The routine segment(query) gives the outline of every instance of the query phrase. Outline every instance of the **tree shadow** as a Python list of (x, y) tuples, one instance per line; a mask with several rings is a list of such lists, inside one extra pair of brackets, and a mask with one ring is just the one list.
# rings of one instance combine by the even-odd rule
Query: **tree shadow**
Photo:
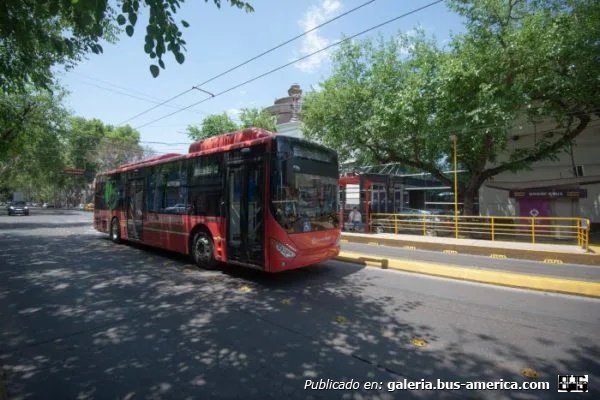
[[(0, 364), (7, 373), (9, 396), (16, 398), (245, 398), (254, 399), (307, 398), (390, 399), (399, 397), (472, 398), (554, 398), (555, 386), (548, 392), (387, 391), (387, 383), (404, 380), (485, 381), (508, 380), (525, 381), (519, 374), (520, 366), (536, 365), (553, 384), (556, 372), (583, 372), (598, 376), (599, 347), (583, 334), (574, 336), (573, 341), (565, 344), (560, 333), (536, 338), (541, 349), (549, 343), (566, 355), (545, 361), (542, 353), (535, 357), (523, 344), (509, 342), (506, 325), (496, 333), (477, 334), (468, 326), (480, 319), (458, 314), (451, 326), (441, 326), (432, 316), (454, 311), (460, 304), (432, 311), (439, 304), (415, 293), (398, 293), (390, 282), (395, 272), (367, 270), (360, 266), (333, 261), (304, 269), (273, 275), (228, 266), (219, 271), (202, 271), (193, 266), (187, 257), (138, 245), (117, 246), (98, 234), (49, 236), (13, 233), (0, 236), (0, 322)], [(304, 390), (305, 381), (324, 379), (381, 383), (381, 389), (337, 390), (318, 391)], [(416, 348), (414, 339), (425, 339), (427, 346)], [(502, 324), (491, 315), (481, 323)]]

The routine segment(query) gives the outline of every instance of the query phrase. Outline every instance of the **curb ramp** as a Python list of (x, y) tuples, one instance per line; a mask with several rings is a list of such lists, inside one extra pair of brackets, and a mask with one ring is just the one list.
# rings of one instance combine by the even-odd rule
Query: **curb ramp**
[(600, 282), (592, 282), (560, 278), (503, 271), (495, 271), (484, 269), (479, 269), (428, 262), (405, 260), (383, 257), (379, 257), (361, 253), (342, 251), (335, 259), (342, 261), (385, 269), (391, 269), (459, 280), (525, 289), (582, 296), (596, 298), (600, 298)]

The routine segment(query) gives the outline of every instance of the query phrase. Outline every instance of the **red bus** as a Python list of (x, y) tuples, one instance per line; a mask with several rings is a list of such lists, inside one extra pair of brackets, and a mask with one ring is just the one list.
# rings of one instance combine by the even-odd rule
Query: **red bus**
[(97, 175), (95, 189), (94, 228), (109, 235), (112, 241), (128, 240), (190, 255), (197, 265), (210, 269), (222, 262), (274, 272), (298, 268), (327, 260), (339, 254), (338, 187), (339, 172), (336, 152), (322, 146), (297, 138), (275, 135), (262, 129), (251, 128), (225, 134), (194, 143), (190, 146), (188, 154), (167, 154), (142, 161), (123, 165), (114, 170)]

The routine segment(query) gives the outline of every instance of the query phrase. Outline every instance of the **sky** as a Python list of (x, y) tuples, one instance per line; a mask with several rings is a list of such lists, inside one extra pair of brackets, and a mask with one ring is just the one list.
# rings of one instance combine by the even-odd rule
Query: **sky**
[[(278, 98), (287, 96), (287, 90), (293, 84), (299, 84), (305, 92), (315, 89), (331, 72), (330, 56), (335, 49), (317, 54), (215, 98), (197, 90), (192, 90), (177, 99), (136, 118), (131, 118), (163, 101), (181, 93), (285, 41), (362, 4), (369, 3), (357, 10), (228, 74), (202, 86), (204, 90), (216, 94), (359, 32), (428, 4), (434, 0), (296, 0), (249, 0), (256, 11), (247, 14), (223, 1), (220, 10), (210, 1), (188, 0), (177, 13), (176, 20), (185, 19), (191, 26), (182, 29), (187, 45), (184, 64), (178, 64), (170, 53), (163, 57), (167, 67), (154, 79), (148, 70), (152, 60), (143, 51), (146, 15), (140, 16), (133, 38), (122, 34), (116, 44), (103, 43), (104, 54), (89, 56), (72, 70), (61, 72), (59, 80), (69, 93), (65, 104), (73, 114), (87, 118), (97, 118), (108, 124), (119, 126), (125, 122), (140, 131), (142, 145), (149, 146), (159, 154), (169, 152), (186, 153), (191, 142), (185, 132), (187, 125), (200, 125), (204, 116), (226, 112), (236, 120), (240, 109), (248, 107), (268, 108)], [(452, 35), (464, 30), (462, 19), (448, 9), (445, 3), (440, 3), (362, 35), (356, 39), (383, 37), (390, 38), (401, 32), (409, 33), (420, 27), (444, 46)], [(205, 99), (203, 103), (155, 122), (159, 118)]]

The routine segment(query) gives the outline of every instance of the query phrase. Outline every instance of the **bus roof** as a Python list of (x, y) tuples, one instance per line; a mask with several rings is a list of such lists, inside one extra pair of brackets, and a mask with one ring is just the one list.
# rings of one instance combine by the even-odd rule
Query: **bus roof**
[(125, 164), (121, 165), (115, 169), (98, 174), (101, 175), (110, 175), (159, 164), (178, 159), (188, 158), (204, 154), (213, 153), (230, 150), (236, 148), (266, 142), (276, 135), (266, 130), (259, 128), (248, 128), (243, 130), (227, 133), (196, 142), (190, 145), (188, 154), (170, 153), (135, 162)]
[(251, 144), (254, 140), (273, 137), (273, 133), (260, 128), (248, 128), (243, 130), (228, 133), (208, 138), (191, 144), (189, 148), (189, 153), (193, 153), (206, 151), (214, 149), (222, 149), (224, 150), (235, 144)]

